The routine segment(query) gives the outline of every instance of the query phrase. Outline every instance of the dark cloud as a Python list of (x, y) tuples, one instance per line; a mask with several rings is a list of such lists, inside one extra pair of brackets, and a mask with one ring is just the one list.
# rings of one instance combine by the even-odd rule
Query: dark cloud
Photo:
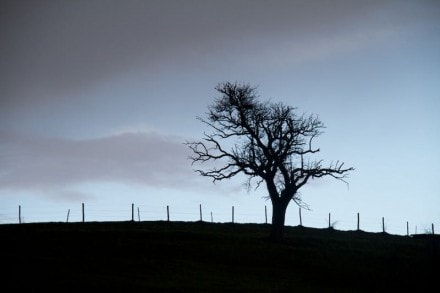
[(188, 188), (197, 178), (191, 168), (190, 163), (187, 159), (189, 154), (187, 148), (178, 138), (152, 133), (128, 133), (88, 140), (74, 140), (54, 138), (34, 137), (2, 133), (0, 147), (2, 155), (0, 159), (0, 186), (4, 189), (32, 190), (61, 189), (81, 183), (96, 182), (119, 182), (133, 184), (133, 183), (155, 187), (182, 188)]
[[(240, 80), (258, 84), (272, 80), (282, 80), (292, 74), (292, 68), (313, 62), (364, 50), (362, 54), (382, 45), (399, 31), (416, 21), (432, 21), (439, 8), (425, 3), (400, 5), (392, 1), (292, 1), (236, 0), (178, 1), (170, 0), (152, 1), (120, 0), (38, 1), (0, 1), (0, 129), (79, 137), (99, 135), (106, 130), (125, 125), (145, 123), (155, 126), (168, 124), (172, 129), (181, 126), (183, 121), (161, 121), (162, 113), (173, 113), (167, 117), (180, 118), (199, 106), (208, 104), (205, 100), (216, 83), (228, 80)], [(193, 117), (202, 111), (198, 110), (190, 113)], [(316, 75), (306, 79), (315, 82)]]
[(251, 54), (261, 47), (278, 47), (283, 44), (275, 43), (279, 35), (284, 39), (303, 40), (305, 36), (333, 34), (342, 30), (350, 30), (355, 22), (371, 12), (381, 1), (365, 4), (348, 1), (308, 1), (304, 2), (290, 1), (158, 1), (94, 1), (2, 1), (0, 12), (0, 42), (1, 46), (0, 65), (0, 91), (3, 107), (14, 107), (34, 99), (59, 99), (66, 91), (81, 90), (113, 75), (124, 73), (135, 67), (141, 67), (150, 72), (156, 72), (167, 63), (177, 67), (190, 66), (195, 59), (217, 52), (222, 52), (223, 61), (238, 53), (237, 48)]

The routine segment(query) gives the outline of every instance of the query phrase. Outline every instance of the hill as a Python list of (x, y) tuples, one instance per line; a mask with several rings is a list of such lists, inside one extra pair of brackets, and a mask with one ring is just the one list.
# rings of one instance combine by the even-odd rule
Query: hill
[(4, 272), (1, 288), (32, 292), (93, 290), (127, 292), (161, 291), (165, 290), (178, 291), (270, 291), (329, 292), (353, 291), (379, 292), (402, 289), (414, 289), (418, 291), (435, 284), (440, 262), (440, 239), (431, 235), (427, 237), (408, 237), (376, 233), (295, 227), (287, 227), (285, 243), (273, 243), (268, 240), (270, 226), (258, 224), (215, 224), (196, 222), (94, 222), (90, 223), (52, 223), (0, 225), (2, 247), (0, 255)]

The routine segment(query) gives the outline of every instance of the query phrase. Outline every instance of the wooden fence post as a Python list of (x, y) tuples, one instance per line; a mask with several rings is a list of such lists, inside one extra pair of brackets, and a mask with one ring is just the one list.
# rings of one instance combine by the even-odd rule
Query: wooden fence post
[(407, 220), (406, 224), (407, 232), (407, 236), (409, 236), (409, 224)]
[(140, 212), (139, 207), (137, 207), (138, 216), (138, 220), (140, 223)]
[(328, 228), (331, 228), (331, 213), (329, 213), (328, 220)]
[(211, 211), (211, 223), (213, 223), (213, 215)]
[(384, 221), (384, 217), (382, 217), (382, 228), (384, 234), (385, 232), (385, 226)]
[(234, 206), (232, 206), (232, 223), (234, 223)]
[(68, 209), (68, 211), (66, 220), (67, 224), (69, 221), (70, 209)]
[(18, 216), (19, 220), (19, 224), (21, 224), (22, 223), (21, 218), (21, 205), (19, 205), (19, 216), (18, 214), (19, 218)]
[(132, 220), (130, 221), (134, 222), (134, 203), (132, 203), (132, 210), (131, 208), (132, 212)]
[(82, 221), (84, 224), (85, 220), (85, 214), (84, 207), (84, 203), (82, 203)]
[(203, 221), (202, 214), (202, 206), (200, 203), (199, 207), (200, 215), (200, 221)]
[(269, 223), (267, 221), (267, 206), (265, 206), (265, 224)]
[(361, 230), (360, 229), (360, 217), (358, 212), (357, 214), (357, 231)]
[(432, 222), (432, 232), (433, 236), (435, 233), (434, 228), (434, 224)]
[(169, 212), (169, 207), (167, 204), (167, 221), (169, 222), (170, 221)]
[(300, 226), (302, 226), (302, 218), (301, 211), (301, 207), (299, 207), (299, 212)]

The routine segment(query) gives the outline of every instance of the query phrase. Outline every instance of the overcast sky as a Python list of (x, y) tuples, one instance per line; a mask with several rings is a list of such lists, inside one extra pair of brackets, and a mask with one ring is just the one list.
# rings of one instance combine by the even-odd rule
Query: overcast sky
[[(312, 183), (301, 191), (303, 199), (312, 209), (304, 215), (311, 226), (324, 226), (328, 212), (332, 212), (340, 228), (354, 228), (357, 211), (366, 219), (365, 230), (379, 230), (381, 217), (387, 217), (389, 229), (396, 233), (406, 233), (406, 221), (410, 221), (412, 232), (417, 224), (422, 233), (433, 222), (440, 227), (440, 114), (440, 3), (435, 1), (257, 1), (10, 1), (0, 0), (0, 223), (16, 222), (16, 207), (21, 204), (29, 221), (47, 220), (64, 221), (66, 209), (78, 210), (81, 203), (95, 204), (97, 220), (103, 220), (103, 210), (125, 210), (133, 202), (142, 209), (144, 218), (163, 218), (162, 214), (152, 214), (168, 204), (181, 209), (181, 219), (197, 220), (198, 204), (202, 204), (220, 220), (227, 220), (231, 205), (236, 205), (237, 219), (244, 221), (263, 221), (261, 207), (271, 204), (264, 201), (265, 190), (246, 192), (240, 179), (214, 185), (208, 179), (197, 177), (187, 159), (189, 151), (181, 142), (201, 137), (205, 128), (194, 117), (202, 116), (217, 95), (213, 87), (222, 81), (238, 81), (257, 86), (262, 99), (270, 99), (298, 107), (298, 112), (316, 113), (328, 128), (315, 144), (322, 150), (318, 157), (326, 161), (341, 160), (357, 169), (349, 177), (349, 186), (326, 179)], [(288, 212), (287, 224), (297, 225), (297, 209), (292, 204)]]

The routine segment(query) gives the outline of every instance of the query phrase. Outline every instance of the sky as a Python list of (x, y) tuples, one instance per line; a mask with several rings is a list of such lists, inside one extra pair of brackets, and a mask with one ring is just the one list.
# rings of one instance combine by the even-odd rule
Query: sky
[[(361, 230), (381, 232), (383, 216), (389, 233), (405, 234), (408, 220), (411, 233), (430, 231), (432, 223), (440, 230), (440, 68), (440, 1), (267, 1), (257, 0), (157, 1), (115, 0), (69, 1), (0, 1), (0, 223), (17, 223), (20, 204), (23, 222), (56, 221), (81, 220), (81, 203), (85, 203), (87, 221), (131, 220), (131, 204), (136, 205), (136, 219), (164, 221), (168, 204), (172, 220), (194, 221), (199, 219), (199, 205), (202, 205), (204, 220), (231, 222), (231, 206), (235, 207), (235, 221), (261, 223), (265, 221), (264, 206), (268, 207), (269, 223), (271, 212), (264, 188), (247, 191), (242, 177), (215, 184), (195, 173), (188, 157), (191, 151), (182, 143), (201, 138), (208, 129), (195, 118), (206, 114), (208, 107), (218, 95), (214, 88), (221, 82), (242, 82), (257, 87), (261, 99), (281, 102), (298, 108), (298, 113), (317, 114), (326, 126), (325, 132), (314, 143), (322, 151), (315, 157), (328, 163), (339, 160), (355, 168), (348, 178), (349, 185), (330, 179), (314, 180), (301, 189), (301, 196), (311, 209), (302, 211), (303, 225), (313, 227), (327, 227), (329, 212), (336, 229), (351, 230), (356, 229), (356, 216), (360, 212)], [(298, 208), (293, 202), (288, 208), (286, 225), (299, 225)]]

